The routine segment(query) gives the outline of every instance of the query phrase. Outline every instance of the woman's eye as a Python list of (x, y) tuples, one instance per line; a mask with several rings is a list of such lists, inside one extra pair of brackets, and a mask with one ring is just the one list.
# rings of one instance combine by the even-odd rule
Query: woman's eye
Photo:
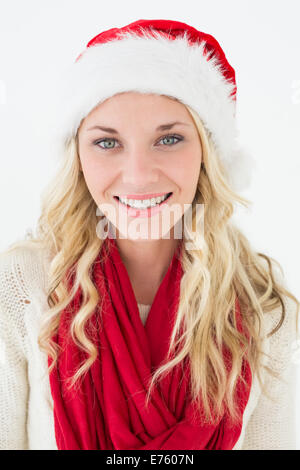
[[(175, 139), (178, 141), (170, 145), (176, 145), (179, 141), (183, 140), (183, 137), (181, 137), (173, 135), (168, 135), (164, 137), (159, 141), (165, 141)], [(167, 144), (167, 146), (171, 146), (169, 145)]]
[(99, 145), (102, 143), (106, 143), (105, 144), (108, 142), (109, 143), (117, 140), (115, 139), (106, 138), (106, 139), (99, 140), (95, 142), (95, 146), (96, 145), (100, 146), (100, 147), (101, 148), (105, 150), (113, 148), (115, 148), (110, 145), (107, 147), (103, 147)]
[[(101, 149), (106, 150), (116, 148), (110, 144), (113, 142), (116, 142), (116, 139), (112, 138), (103, 138), (105, 139), (98, 140), (94, 143), (95, 145), (100, 146)], [(177, 145), (176, 144), (184, 139), (182, 136), (171, 135), (167, 135), (160, 139), (159, 142), (164, 141), (169, 143), (164, 144), (167, 146)], [(108, 142), (108, 146), (103, 146), (99, 145), (102, 143), (107, 144)], [(174, 140), (175, 139), (178, 141), (174, 142)], [(170, 139), (171, 140), (171, 144), (170, 141)]]

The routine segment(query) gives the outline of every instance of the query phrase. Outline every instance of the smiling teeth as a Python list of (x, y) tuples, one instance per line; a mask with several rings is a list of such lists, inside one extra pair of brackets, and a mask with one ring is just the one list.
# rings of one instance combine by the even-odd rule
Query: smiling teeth
[(125, 204), (135, 208), (144, 208), (153, 207), (158, 204), (165, 200), (167, 198), (168, 194), (165, 195), (165, 196), (154, 198), (143, 200), (135, 200), (131, 199), (127, 200), (126, 198), (119, 198), (120, 201)]

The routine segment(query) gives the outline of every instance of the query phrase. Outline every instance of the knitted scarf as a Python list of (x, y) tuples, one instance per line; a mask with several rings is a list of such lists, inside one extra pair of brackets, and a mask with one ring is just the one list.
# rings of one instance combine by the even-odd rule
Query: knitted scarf
[[(188, 363), (176, 365), (154, 388), (148, 406), (144, 405), (151, 375), (166, 358), (171, 333), (178, 305), (182, 272), (180, 257), (182, 245), (178, 245), (168, 269), (159, 287), (144, 326), (141, 320), (135, 295), (126, 269), (114, 240), (106, 237), (92, 269), (92, 279), (100, 295), (99, 304), (91, 316), (85, 332), (97, 347), (98, 358), (71, 391), (67, 386), (66, 379), (71, 378), (88, 357), (87, 353), (76, 345), (70, 335), (70, 322), (79, 310), (82, 299), (81, 287), (67, 307), (62, 311), (57, 332), (52, 339), (62, 348), (57, 363), (49, 375), (51, 393), (53, 398), (55, 434), (58, 450), (173, 450), (232, 449), (242, 430), (242, 416), (249, 397), (252, 379), (248, 361), (243, 360), (242, 374), (245, 380), (245, 385), (239, 378), (236, 388), (236, 397), (241, 415), (240, 422), (233, 424), (226, 412), (216, 425), (204, 423), (199, 410), (190, 400), (190, 371)], [(238, 299), (235, 312), (237, 327), (241, 332), (241, 315)], [(229, 357), (224, 349), (224, 363), (230, 365)], [(49, 355), (48, 366), (53, 361)]]

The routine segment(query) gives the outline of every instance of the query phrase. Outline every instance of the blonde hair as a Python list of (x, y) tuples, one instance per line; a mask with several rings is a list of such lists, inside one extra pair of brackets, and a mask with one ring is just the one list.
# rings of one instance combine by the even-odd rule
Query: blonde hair
[[(264, 354), (262, 349), (261, 326), (264, 315), (278, 307), (282, 307), (281, 320), (268, 336), (274, 334), (281, 326), (285, 317), (285, 306), (282, 296), (286, 295), (297, 303), (297, 322), (300, 302), (294, 296), (274, 279), (271, 264), (274, 259), (253, 250), (248, 240), (230, 220), (237, 202), (247, 207), (250, 202), (233, 191), (228, 185), (225, 172), (211, 138), (196, 112), (186, 105), (198, 131), (202, 147), (203, 163), (193, 204), (204, 204), (205, 232), (203, 250), (183, 250), (182, 257), (183, 275), (180, 288), (181, 295), (168, 354), (174, 353), (172, 361), (169, 355), (165, 363), (154, 372), (147, 393), (147, 404), (154, 385), (175, 366), (189, 359), (191, 374), (191, 397), (198, 405), (202, 400), (204, 412), (203, 419), (210, 422), (220, 418), (227, 409), (234, 421), (240, 418), (234, 398), (234, 388), (241, 373), (242, 361), (246, 354), (252, 373), (256, 373), (262, 387), (261, 370), (262, 366), (271, 374), (276, 376), (275, 372), (259, 362)], [(49, 309), (44, 316), (38, 340), (39, 348), (52, 357), (53, 362), (48, 372), (55, 366), (60, 348), (50, 339), (57, 331), (62, 311), (70, 302), (80, 285), (84, 296), (81, 307), (72, 320), (70, 328), (73, 341), (88, 354), (88, 358), (72, 377), (71, 387), (86, 373), (97, 357), (97, 349), (85, 332), (85, 327), (100, 299), (97, 290), (90, 277), (91, 267), (104, 241), (97, 236), (96, 229), (98, 222), (96, 212), (97, 206), (90, 194), (79, 166), (78, 133), (66, 143), (65, 152), (56, 176), (49, 184), (42, 197), (42, 206), (37, 228), (37, 237), (12, 244), (10, 250), (22, 245), (39, 245), (46, 249), (51, 258), (47, 298)], [(250, 341), (237, 330), (232, 314), (235, 310), (236, 295), (240, 301), (243, 323), (250, 336)], [(225, 366), (222, 354), (222, 343), (228, 348), (232, 359), (232, 366), (229, 376)], [(69, 269), (76, 275), (72, 290), (68, 292), (66, 285), (66, 274)], [(195, 230), (194, 235), (195, 246), (201, 230)], [(195, 212), (193, 207), (193, 228), (195, 225)], [(267, 262), (268, 268), (264, 265), (263, 260)]]

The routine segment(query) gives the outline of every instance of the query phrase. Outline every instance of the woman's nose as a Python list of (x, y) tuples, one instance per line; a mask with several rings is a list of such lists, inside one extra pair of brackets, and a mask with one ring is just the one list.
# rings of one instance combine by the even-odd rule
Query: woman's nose
[(126, 158), (126, 162), (124, 165), (122, 173), (124, 183), (132, 184), (132, 186), (137, 185), (147, 187), (147, 184), (155, 182), (158, 180), (158, 169), (156, 165), (147, 152), (144, 152), (136, 150), (129, 153)]

